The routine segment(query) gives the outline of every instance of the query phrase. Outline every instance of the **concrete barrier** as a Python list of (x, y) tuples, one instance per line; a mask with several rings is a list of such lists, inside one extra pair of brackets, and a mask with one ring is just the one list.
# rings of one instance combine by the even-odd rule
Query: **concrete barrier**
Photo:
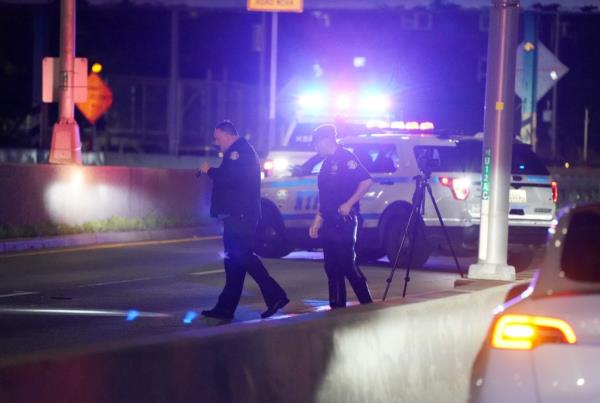
[(445, 293), (432, 294), (402, 303), (353, 307), (345, 310), (309, 314), (278, 320), (236, 324), (182, 333), (169, 337), (122, 345), (43, 357), (32, 357), (16, 362), (0, 364), (0, 402), (291, 402), (356, 403), (373, 402), (464, 402), (467, 398), (471, 365), (490, 323), (492, 309), (502, 302), (510, 284), (473, 292), (452, 290)]
[(108, 219), (112, 217), (131, 218), (157, 217), (172, 218), (179, 218), (198, 224), (211, 222), (208, 212), (210, 200), (210, 183), (206, 177), (195, 178), (193, 170), (186, 170), (118, 167), (5, 164), (0, 166), (0, 225), (9, 226), (42, 226), (46, 224), (81, 225), (88, 222)]

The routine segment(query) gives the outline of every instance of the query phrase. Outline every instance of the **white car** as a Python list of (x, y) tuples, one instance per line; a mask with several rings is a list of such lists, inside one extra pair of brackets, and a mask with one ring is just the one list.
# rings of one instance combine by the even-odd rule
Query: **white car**
[(561, 212), (559, 222), (551, 228), (552, 236), (547, 245), (544, 258), (531, 284), (519, 294), (498, 308), (488, 336), (473, 365), (470, 402), (600, 402), (600, 204), (569, 207)]
[[(341, 140), (342, 145), (352, 150), (371, 174), (375, 183), (361, 201), (360, 208), (363, 221), (358, 243), (359, 256), (365, 259), (376, 259), (387, 255), (391, 262), (395, 258), (411, 209), (415, 184), (414, 177), (421, 173), (419, 161), (426, 155), (430, 161), (431, 177), (429, 181), (433, 194), (456, 250), (460, 253), (474, 253), (477, 249), (479, 230), (481, 182), (482, 141), (474, 138), (457, 139), (438, 136), (426, 131), (412, 130), (376, 129), (367, 134), (346, 137)], [(261, 184), (263, 217), (259, 225), (256, 250), (263, 257), (280, 257), (297, 248), (317, 248), (320, 244), (308, 237), (308, 228), (319, 206), (317, 183), (317, 176), (323, 159), (314, 153), (302, 165), (293, 169), (291, 175), (266, 177)], [(547, 230), (555, 216), (557, 188), (548, 171), (528, 145), (515, 143), (513, 147), (512, 179), (510, 192), (509, 241), (512, 245), (544, 245)], [(410, 249), (414, 243), (412, 267), (421, 267), (434, 249), (449, 252), (441, 226), (429, 197), (426, 197), (423, 217), (418, 219), (415, 239), (410, 238), (401, 254), (400, 264), (405, 265)]]

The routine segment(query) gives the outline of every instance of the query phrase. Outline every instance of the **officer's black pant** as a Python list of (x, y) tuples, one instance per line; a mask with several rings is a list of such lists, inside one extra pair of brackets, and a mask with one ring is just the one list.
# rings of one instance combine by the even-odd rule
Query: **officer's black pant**
[(253, 242), (258, 221), (255, 217), (242, 216), (238, 217), (230, 216), (223, 220), (224, 224), (223, 238), (225, 255), (224, 263), (226, 278), (226, 284), (218, 299), (215, 309), (228, 314), (233, 314), (240, 300), (246, 272), (255, 280), (260, 289), (266, 304), (270, 306), (281, 299), (286, 297), (286, 293), (269, 274), (259, 258), (253, 251)]
[(346, 307), (346, 293), (345, 278), (347, 278), (361, 304), (373, 302), (366, 279), (356, 263), (355, 249), (357, 229), (357, 219), (354, 215), (345, 218), (339, 217), (325, 218), (320, 231), (323, 247), (326, 273), (328, 278), (330, 308)]

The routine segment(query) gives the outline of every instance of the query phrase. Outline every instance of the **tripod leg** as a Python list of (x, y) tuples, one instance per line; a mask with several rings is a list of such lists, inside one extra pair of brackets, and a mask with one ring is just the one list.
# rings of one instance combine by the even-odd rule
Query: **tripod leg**
[[(410, 249), (405, 275), (404, 282), (402, 297), (405, 298), (406, 293), (407, 289), (408, 283), (410, 280), (410, 270), (412, 262), (413, 255), (415, 247), (415, 243), (417, 238), (417, 226), (415, 223), (413, 230), (413, 242)], [(419, 209), (419, 213), (420, 215), (420, 211)]]
[(397, 270), (400, 257), (403, 248), (407, 238), (409, 229), (414, 217), (418, 214), (418, 210), (417, 205), (413, 203), (409, 217), (401, 239), (400, 245), (393, 263), (391, 272), (389, 276), (386, 280), (387, 284), (381, 301), (385, 301), (395, 272)]
[(439, 221), (443, 231), (444, 235), (449, 246), (458, 272), (461, 278), (464, 278), (464, 275), (459, 263), (455, 252), (453, 247), (445, 225), (442, 218), (438, 207), (433, 196), (431, 188), (428, 182), (426, 185), (427, 189), (429, 195), (435, 210)]

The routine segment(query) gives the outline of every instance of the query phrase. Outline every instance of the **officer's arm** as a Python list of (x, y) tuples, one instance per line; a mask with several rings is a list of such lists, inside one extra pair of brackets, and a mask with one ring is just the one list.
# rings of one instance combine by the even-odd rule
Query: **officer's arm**
[(235, 160), (229, 158), (223, 161), (222, 166), (210, 168), (207, 172), (207, 175), (214, 181), (224, 184), (231, 185), (236, 185), (241, 182), (248, 171), (248, 162), (246, 156), (241, 155)]
[(348, 205), (352, 206), (360, 200), (367, 192), (371, 186), (373, 182), (371, 178), (367, 178), (367, 179), (362, 180), (358, 185), (354, 193), (353, 194), (344, 204), (348, 204)]

